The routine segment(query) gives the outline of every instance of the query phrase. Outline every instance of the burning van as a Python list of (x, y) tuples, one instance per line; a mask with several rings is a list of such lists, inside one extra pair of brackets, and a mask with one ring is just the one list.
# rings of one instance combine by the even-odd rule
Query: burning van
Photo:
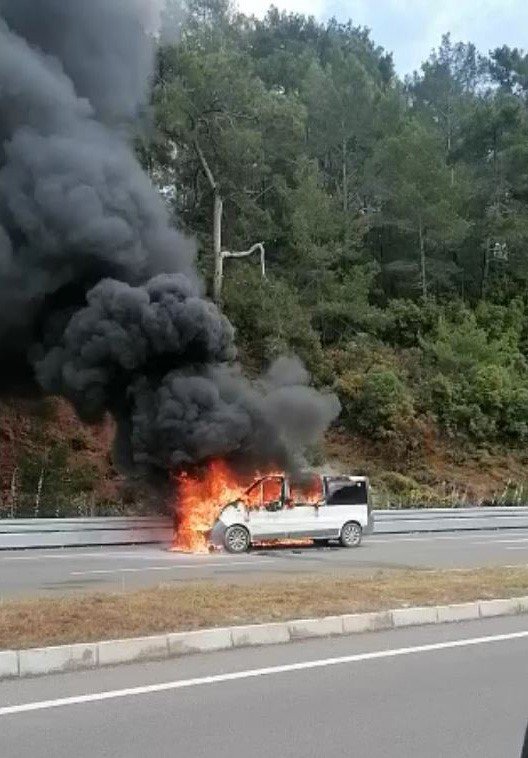
[(246, 490), (241, 497), (223, 507), (209, 536), (212, 546), (222, 546), (231, 553), (246, 552), (253, 543), (283, 540), (309, 539), (319, 544), (325, 544), (334, 539), (346, 548), (360, 546), (363, 534), (372, 530), (372, 520), (368, 478), (360, 476), (302, 476), (297, 481), (285, 475), (270, 475), (259, 479)]

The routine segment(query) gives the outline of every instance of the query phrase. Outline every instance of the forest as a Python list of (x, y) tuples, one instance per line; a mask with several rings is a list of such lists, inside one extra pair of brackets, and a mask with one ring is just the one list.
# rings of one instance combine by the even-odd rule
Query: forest
[(396, 75), (390, 54), (375, 45), (368, 30), (331, 21), (323, 26), (312, 18), (270, 10), (264, 20), (250, 19), (217, 1), (191, 4), (184, 15), (176, 4), (167, 6), (166, 30), (178, 29), (176, 44), (162, 34), (152, 92), (156, 133), (137, 147), (154, 180), (166, 191), (178, 224), (199, 237), (202, 269), (213, 291), (215, 231), (224, 250), (247, 250), (260, 241), (266, 250), (267, 278), (262, 278), (258, 260), (226, 261), (222, 303), (236, 327), (247, 362), (258, 367), (282, 352), (298, 352), (319, 382), (335, 382), (343, 405), (343, 424), (369, 435), (415, 435), (414, 425), (427, 416), (447, 434), (523, 445), (528, 435), (528, 387), (525, 301), (528, 270), (528, 54), (502, 46), (484, 56), (471, 44), (455, 43), (447, 33), (418, 73), (402, 81)]
[[(396, 74), (391, 54), (377, 45), (370, 30), (334, 20), (324, 22), (271, 8), (263, 19), (245, 16), (226, 0), (168, 0), (162, 19), (149, 103), (132, 134), (137, 156), (164, 197), (175, 224), (198, 242), (199, 264), (209, 295), (220, 304), (236, 329), (240, 355), (247, 373), (257, 373), (278, 355), (298, 354), (309, 369), (316, 385), (335, 389), (343, 411), (323, 450), (313, 451), (314, 465), (330, 456), (371, 474), (385, 500), (393, 502), (456, 502), (479, 498), (517, 502), (524, 497), (524, 452), (528, 431), (528, 53), (504, 46), (486, 52), (446, 35), (417, 72), (404, 78)], [(19, 467), (19, 489), (26, 475), (30, 511), (43, 476), (42, 451), (32, 446)], [(71, 500), (72, 478), (85, 494), (97, 490), (101, 464), (79, 474), (77, 462), (66, 493)], [(54, 453), (53, 443), (46, 451), (67, 467), (67, 456)], [(22, 412), (4, 405), (4, 417)], [(111, 496), (88, 496), (92, 505)], [(469, 480), (485, 477), (480, 489)], [(8, 495), (13, 481), (2, 484)]]

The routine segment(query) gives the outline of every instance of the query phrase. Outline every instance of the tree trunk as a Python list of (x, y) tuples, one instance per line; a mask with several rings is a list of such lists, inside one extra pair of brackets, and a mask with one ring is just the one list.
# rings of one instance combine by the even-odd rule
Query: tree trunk
[(16, 513), (17, 495), (17, 482), (18, 468), (19, 467), (15, 466), (12, 473), (10, 488), (10, 514), (11, 518), (14, 518)]
[(347, 138), (343, 137), (342, 144), (342, 183), (343, 205), (343, 212), (347, 214), (348, 208), (348, 176), (347, 172), (346, 151), (346, 139)]
[(214, 196), (213, 229), (214, 274), (213, 289), (213, 298), (215, 303), (220, 305), (222, 293), (223, 275), (222, 237), (222, 224), (223, 202), (218, 190), (215, 187)]
[(40, 512), (40, 508), (41, 496), (44, 478), (44, 471), (45, 473), (44, 465), (42, 465), (40, 472), (35, 499), (34, 513), (34, 517), (38, 519)]
[(484, 299), (487, 293), (489, 273), (490, 263), (490, 245), (488, 240), (485, 246), (484, 254), (483, 267), (482, 277), (481, 292), (481, 298)]
[(427, 297), (426, 265), (425, 256), (425, 245), (422, 220), (419, 224), (419, 234), (420, 256), (421, 285), (423, 299)]
[[(449, 162), (451, 158), (452, 142), (452, 128), (451, 115), (449, 106), (448, 105), (449, 110), (448, 111), (447, 141), (447, 162)], [(454, 187), (455, 181), (455, 174), (454, 167), (455, 166), (451, 165), (450, 170), (450, 181), (451, 187)]]
[(199, 143), (197, 138), (195, 138), (194, 145), (205, 175), (213, 192), (214, 199), (213, 220), (213, 244), (214, 266), (213, 293), (213, 299), (215, 303), (220, 304), (222, 287), (223, 271), (223, 262), (221, 250), (222, 236), (222, 225), (223, 203), (218, 185), (204, 154)]

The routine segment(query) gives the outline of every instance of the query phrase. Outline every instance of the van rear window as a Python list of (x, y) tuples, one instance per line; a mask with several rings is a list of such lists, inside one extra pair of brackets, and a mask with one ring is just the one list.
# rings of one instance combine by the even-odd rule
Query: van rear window
[(367, 504), (367, 491), (366, 482), (361, 481), (357, 482), (328, 482), (327, 489), (327, 497), (326, 499), (327, 505), (358, 505)]

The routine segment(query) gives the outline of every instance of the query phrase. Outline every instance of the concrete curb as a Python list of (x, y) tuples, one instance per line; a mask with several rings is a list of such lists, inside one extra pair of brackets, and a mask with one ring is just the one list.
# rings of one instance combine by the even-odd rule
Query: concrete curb
[(485, 600), (451, 605), (403, 608), (385, 611), (307, 619), (299, 619), (282, 622), (173, 633), (137, 638), (11, 651), (0, 651), (0, 680), (95, 668), (122, 663), (166, 659), (183, 655), (259, 645), (277, 644), (306, 639), (348, 635), (370, 631), (455, 622), (528, 613), (528, 596), (508, 599)]

